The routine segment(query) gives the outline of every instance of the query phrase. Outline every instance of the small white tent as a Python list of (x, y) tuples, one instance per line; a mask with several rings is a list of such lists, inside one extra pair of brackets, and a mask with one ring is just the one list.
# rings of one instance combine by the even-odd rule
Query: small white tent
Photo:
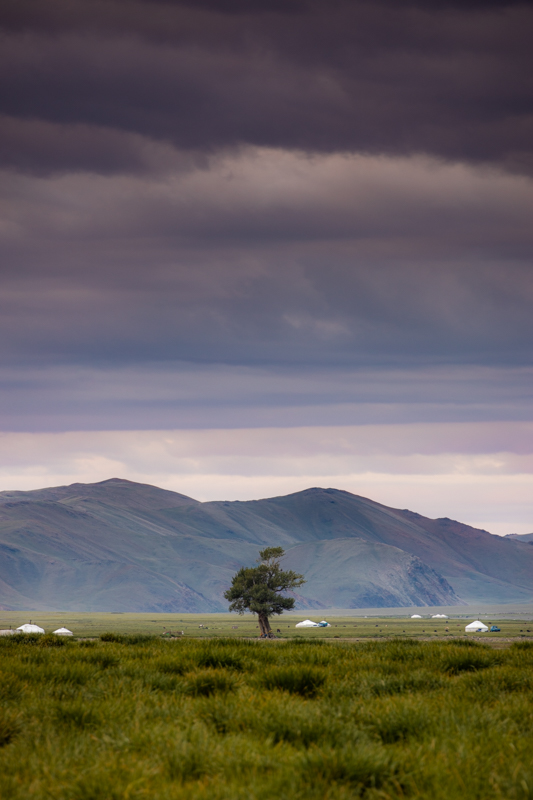
[(433, 617), (431, 618), (444, 618), (444, 619), (448, 618), (447, 615), (443, 614), (436, 614), (431, 616)]
[(465, 626), (465, 632), (487, 632), (488, 628), (485, 624), (478, 620)]
[(422, 619), (421, 615), (415, 614), (413, 615), (411, 615), (411, 619)]
[(31, 624), (27, 623), (28, 624), (24, 624), (16, 629), (17, 632), (29, 634), (30, 633), (35, 633), (44, 634), (45, 630), (35, 624)]
[(296, 628), (319, 627), (319, 624), (308, 619), (301, 622), (300, 622), (295, 625)]
[(63, 627), (54, 631), (53, 633), (57, 635), (66, 636), (71, 636), (74, 634), (70, 630), (64, 627)]

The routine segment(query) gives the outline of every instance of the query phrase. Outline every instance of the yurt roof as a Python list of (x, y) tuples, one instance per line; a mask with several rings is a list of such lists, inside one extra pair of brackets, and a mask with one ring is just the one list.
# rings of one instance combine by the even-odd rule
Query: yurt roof
[(27, 623), (20, 626), (16, 629), (18, 632), (27, 633), (36, 633), (43, 634), (45, 633), (44, 629), (34, 624)]
[(465, 626), (465, 630), (488, 630), (488, 627), (482, 622), (478, 620), (477, 620)]

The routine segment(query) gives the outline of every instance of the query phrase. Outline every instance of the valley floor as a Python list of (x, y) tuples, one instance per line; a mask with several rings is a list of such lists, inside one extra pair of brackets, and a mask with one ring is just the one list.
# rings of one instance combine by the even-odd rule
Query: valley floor
[[(437, 638), (465, 637), (465, 624), (479, 618), (488, 625), (497, 624), (502, 632), (489, 635), (499, 639), (520, 638), (533, 638), (533, 606), (521, 606), (519, 610), (494, 607), (490, 614), (463, 608), (445, 611), (450, 614), (447, 619), (431, 619), (432, 614), (445, 612), (437, 608), (409, 609), (408, 613), (397, 609), (366, 610), (362, 611), (336, 610), (331, 613), (322, 610), (293, 612), (271, 620), (272, 629), (282, 638), (327, 639), (349, 639), (394, 637)], [(0, 611), (0, 629), (14, 628), (31, 620), (49, 632), (65, 626), (79, 637), (96, 637), (108, 631), (127, 634), (176, 635), (188, 638), (241, 637), (254, 638), (260, 635), (255, 615), (218, 614), (90, 613)], [(316, 621), (327, 620), (332, 627), (324, 628), (297, 629), (294, 624), (306, 618)], [(485, 639), (490, 637), (486, 634), (469, 634), (470, 637)], [(424, 616), (418, 620), (411, 620), (410, 615), (416, 612)]]

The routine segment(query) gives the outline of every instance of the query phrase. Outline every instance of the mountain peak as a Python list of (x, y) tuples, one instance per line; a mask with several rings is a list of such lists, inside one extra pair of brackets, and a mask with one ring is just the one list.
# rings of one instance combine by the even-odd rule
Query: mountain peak
[(255, 563), (259, 551), (266, 546), (282, 546), (290, 564), (308, 580), (300, 593), (307, 604), (319, 603), (324, 607), (369, 607), (467, 602), (530, 602), (533, 592), (533, 548), (446, 519), (432, 520), (409, 511), (396, 510), (346, 491), (333, 488), (313, 487), (285, 496), (253, 501), (202, 503), (172, 491), (115, 477), (96, 483), (65, 486), (26, 492), (7, 492), (0, 495), (0, 604), (18, 607), (81, 610), (168, 611), (226, 611), (223, 595), (237, 569)]
[(45, 500), (66, 503), (72, 506), (82, 502), (96, 502), (123, 508), (142, 509), (172, 508), (183, 505), (199, 504), (196, 500), (181, 494), (150, 485), (119, 478), (112, 478), (103, 481), (92, 483), (79, 483), (24, 492), (16, 492), (0, 493), (0, 499), (13, 499), (33, 502)]

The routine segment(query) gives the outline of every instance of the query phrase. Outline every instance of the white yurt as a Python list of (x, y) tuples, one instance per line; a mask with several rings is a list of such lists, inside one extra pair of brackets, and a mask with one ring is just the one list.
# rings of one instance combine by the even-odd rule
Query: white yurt
[(483, 623), (478, 620), (468, 624), (465, 628), (465, 632), (486, 632), (490, 629)]
[(421, 615), (415, 614), (413, 615), (411, 615), (411, 619), (422, 619)]
[(44, 634), (45, 630), (38, 626), (30, 623), (26, 623), (16, 629), (17, 632), (26, 634), (33, 633)]
[(63, 627), (54, 631), (53, 633), (57, 635), (64, 636), (71, 636), (74, 634), (70, 630), (64, 627)]
[(431, 616), (433, 617), (431, 618), (441, 618), (446, 619), (448, 618), (447, 615), (443, 614), (436, 614)]
[(308, 619), (305, 620), (300, 622), (295, 625), (296, 628), (304, 628), (315, 627), (319, 627), (319, 624)]

